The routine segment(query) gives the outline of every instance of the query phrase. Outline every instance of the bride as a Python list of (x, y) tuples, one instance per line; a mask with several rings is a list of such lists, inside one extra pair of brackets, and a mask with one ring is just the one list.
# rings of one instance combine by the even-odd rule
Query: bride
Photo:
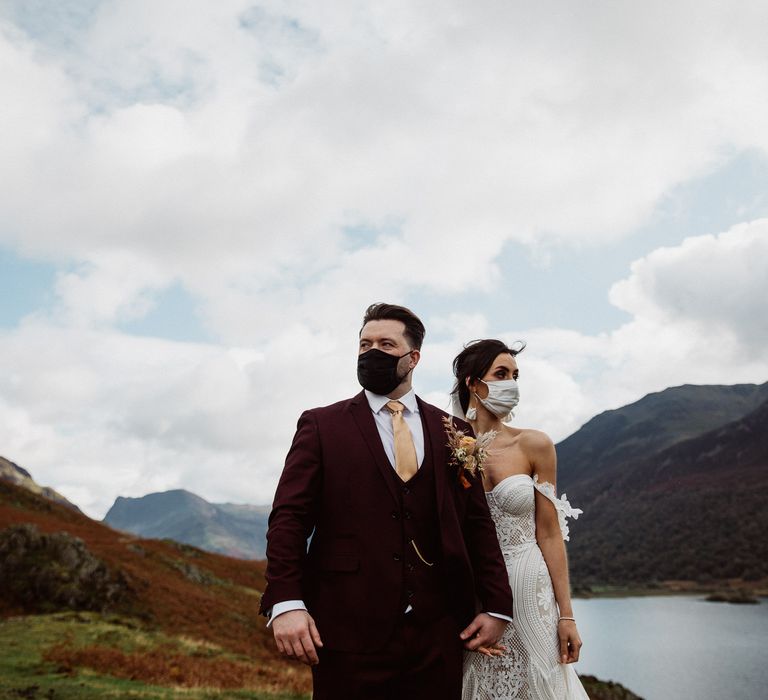
[(568, 539), (566, 516), (577, 517), (581, 511), (570, 506), (565, 497), (556, 498), (556, 453), (551, 439), (543, 432), (504, 425), (519, 400), (517, 381), (519, 375), (516, 356), (525, 346), (510, 348), (500, 341), (490, 339), (470, 342), (452, 363), (456, 380), (452, 394), (455, 414), (469, 421), (476, 435), (497, 431), (482, 467), (487, 499), (505, 560), (514, 602), (514, 618), (496, 647), (483, 653), (465, 652), (463, 675), (463, 700), (589, 700), (571, 663), (578, 660), (582, 644), (572, 611), (564, 540)]

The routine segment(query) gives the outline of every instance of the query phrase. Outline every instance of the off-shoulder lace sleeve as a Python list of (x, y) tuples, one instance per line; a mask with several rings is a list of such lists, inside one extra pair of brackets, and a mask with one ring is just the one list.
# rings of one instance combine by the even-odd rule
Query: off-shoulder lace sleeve
[(533, 482), (534, 488), (551, 501), (554, 505), (557, 512), (560, 529), (564, 540), (569, 542), (569, 528), (566, 518), (571, 517), (578, 520), (578, 516), (584, 512), (581, 509), (573, 508), (568, 501), (564, 492), (558, 500), (554, 486), (548, 482), (539, 482), (537, 473), (533, 477)]

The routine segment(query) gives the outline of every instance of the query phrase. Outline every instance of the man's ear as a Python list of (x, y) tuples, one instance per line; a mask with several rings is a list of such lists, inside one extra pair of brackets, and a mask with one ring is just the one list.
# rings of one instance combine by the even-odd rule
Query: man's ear
[(410, 356), (410, 362), (409, 364), (411, 369), (415, 368), (418, 363), (420, 359), (420, 350), (412, 350)]

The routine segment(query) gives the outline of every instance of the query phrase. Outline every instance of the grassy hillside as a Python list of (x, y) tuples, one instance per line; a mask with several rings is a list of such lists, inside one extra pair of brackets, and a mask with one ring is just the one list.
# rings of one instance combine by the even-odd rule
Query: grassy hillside
[[(7, 665), (17, 649), (17, 658), (34, 659), (11, 674), (7, 666), (1, 677), (18, 689), (54, 682), (68, 688), (76, 679), (98, 688), (110, 678), (124, 678), (123, 683), (141, 683), (143, 697), (163, 697), (160, 690), (142, 687), (148, 685), (217, 689), (237, 687), (262, 693), (243, 697), (265, 697), (264, 693), (301, 695), (310, 689), (309, 671), (299, 664), (279, 658), (263, 618), (256, 614), (264, 584), (264, 563), (233, 559), (169, 541), (145, 540), (117, 532), (81, 514), (8, 483), (0, 482), (0, 531), (19, 523), (31, 523), (42, 533), (65, 532), (84, 541), (87, 551), (125, 584), (126, 594), (99, 618), (78, 613), (75, 617), (39, 617), (40, 613), (50, 613), (50, 601), (36, 599), (33, 595), (23, 599), (7, 594), (0, 595), (0, 617), (6, 618), (0, 629), (0, 656)], [(68, 573), (58, 569), (46, 574), (48, 581), (58, 573), (66, 580)], [(30, 574), (28, 593), (36, 589), (34, 574)], [(20, 626), (12, 618), (28, 615)]]
[(138, 626), (130, 619), (112, 615), (105, 616), (94, 613), (69, 612), (9, 618), (0, 622), (0, 698), (53, 698), (60, 700), (98, 700), (102, 698), (139, 698), (155, 700), (183, 697), (193, 700), (224, 697), (257, 700), (297, 700), (307, 698), (305, 694), (285, 694), (243, 689), (257, 687), (263, 683), (259, 668), (245, 656), (232, 654), (217, 645)]

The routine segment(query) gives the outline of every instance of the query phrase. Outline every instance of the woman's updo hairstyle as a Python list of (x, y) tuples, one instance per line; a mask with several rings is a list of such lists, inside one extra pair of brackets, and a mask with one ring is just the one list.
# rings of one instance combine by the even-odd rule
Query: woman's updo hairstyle
[(514, 357), (525, 349), (526, 343), (522, 341), (517, 341), (510, 347), (500, 340), (494, 339), (482, 339), (468, 342), (453, 361), (453, 372), (456, 379), (451, 395), (457, 398), (465, 415), (469, 407), (470, 393), (467, 383), (467, 378), (471, 381), (480, 379), (487, 373), (495, 359), (502, 353), (507, 353)]

